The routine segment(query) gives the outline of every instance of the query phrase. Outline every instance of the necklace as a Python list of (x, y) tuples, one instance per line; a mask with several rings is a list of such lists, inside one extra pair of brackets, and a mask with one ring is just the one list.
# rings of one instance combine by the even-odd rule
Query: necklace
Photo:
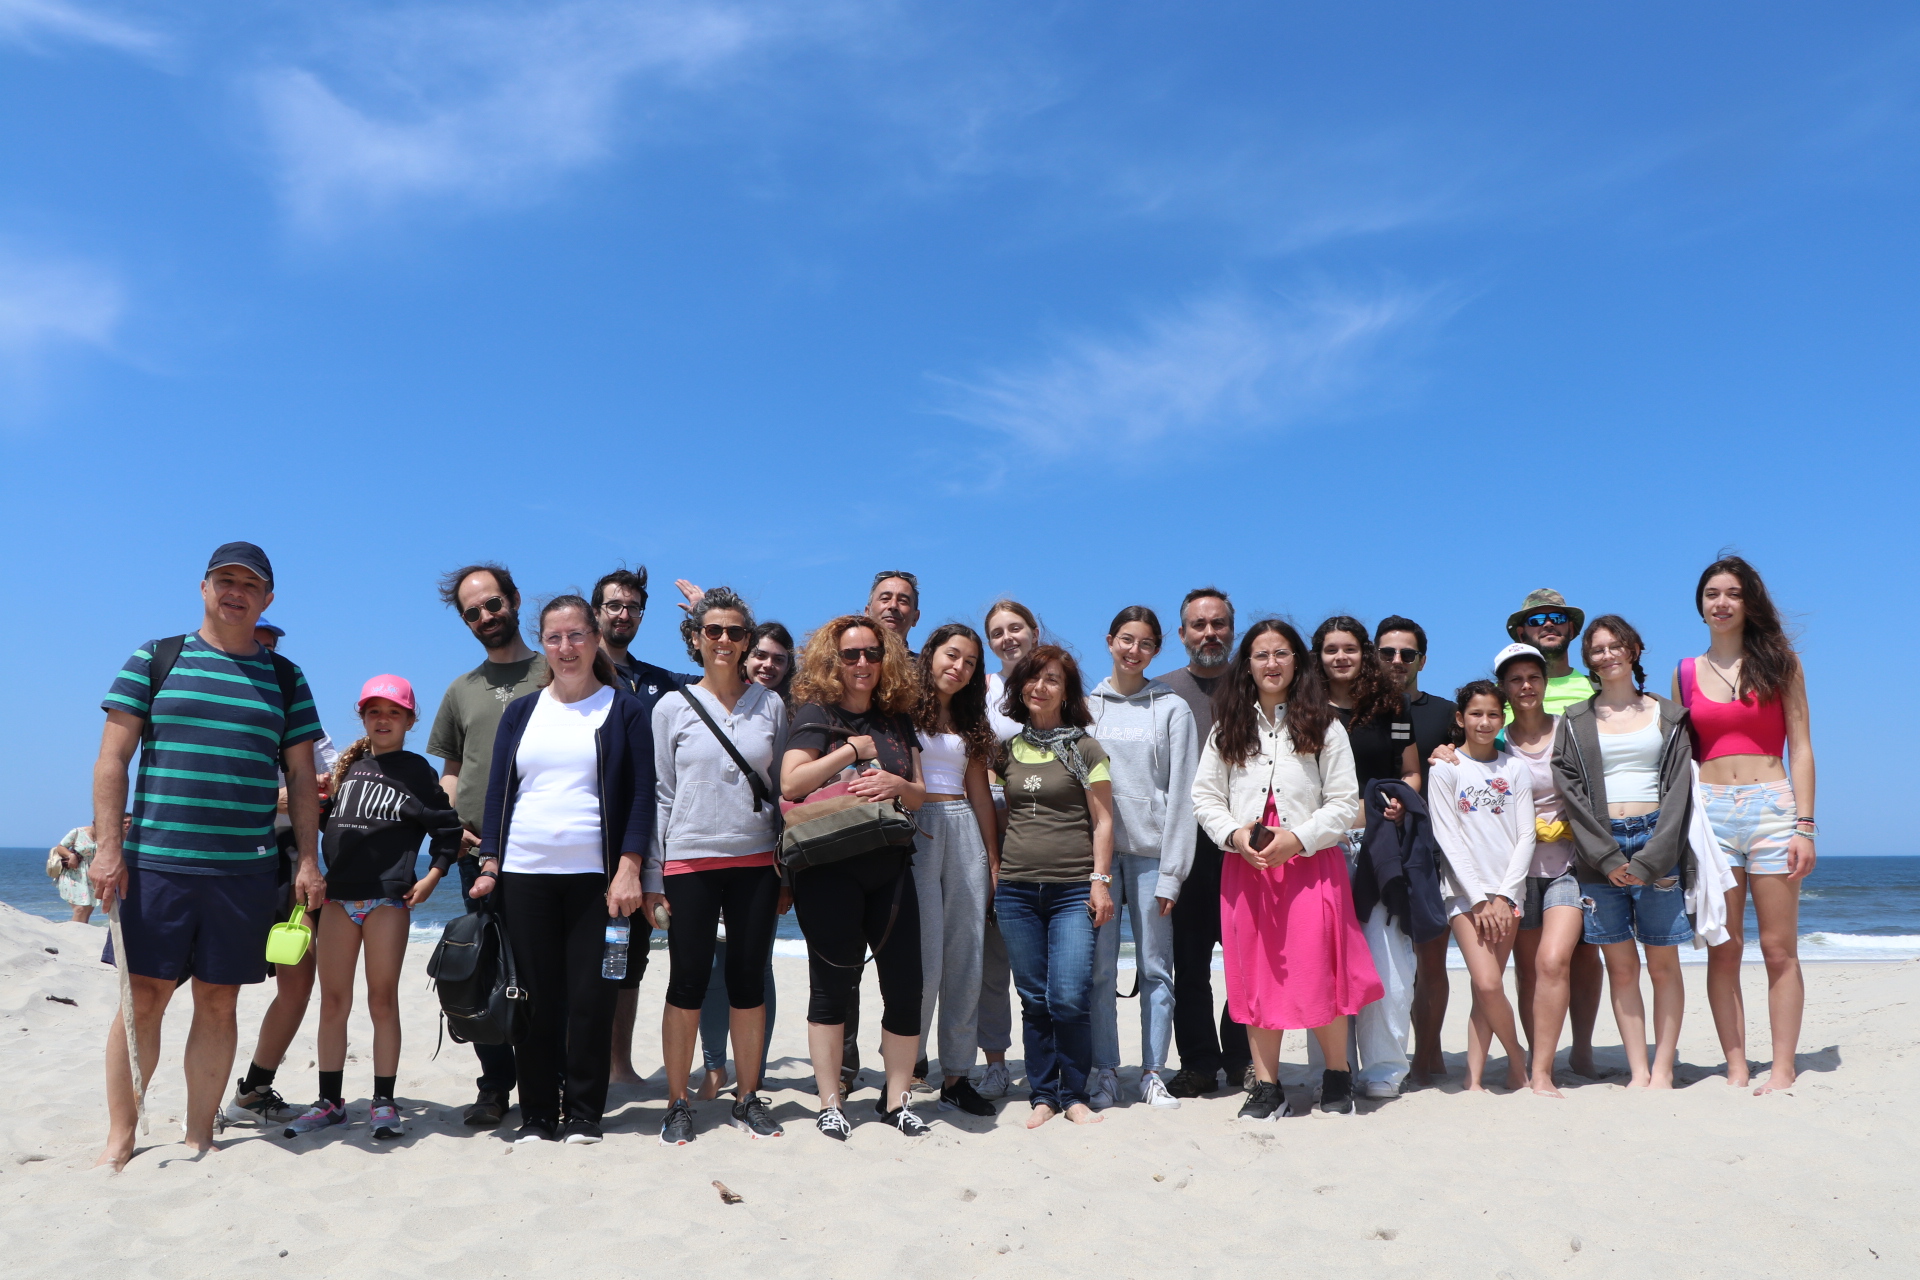
[[(1714, 662), (1711, 655), (1707, 655), (1708, 665), (1717, 677), (1726, 685), (1733, 700), (1738, 701), (1740, 696), (1735, 678), (1731, 678)], [(1743, 662), (1743, 658), (1736, 658), (1730, 669), (1737, 674)]]

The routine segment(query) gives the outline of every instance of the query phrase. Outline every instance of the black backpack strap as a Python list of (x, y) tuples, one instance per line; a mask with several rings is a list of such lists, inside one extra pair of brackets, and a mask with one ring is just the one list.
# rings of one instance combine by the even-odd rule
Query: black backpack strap
[(754, 767), (749, 764), (685, 682), (676, 679), (674, 687), (686, 700), (723, 747), (734, 763), (747, 778), (754, 797), (754, 812), (761, 812), (763, 805), (773, 805), (771, 789)]
[[(283, 734), (286, 725), (291, 719), (291, 710), (297, 695), (299, 675), (294, 663), (272, 650), (268, 650), (269, 656), (275, 671), (276, 678), (283, 700), (282, 706), (283, 716)], [(282, 754), (284, 764), (284, 750)]]
[(150, 743), (154, 736), (154, 704), (163, 685), (181, 654), (187, 637), (183, 634), (161, 639), (154, 644), (150, 659), (148, 676), (150, 685), (148, 713), (142, 727), (142, 744)]

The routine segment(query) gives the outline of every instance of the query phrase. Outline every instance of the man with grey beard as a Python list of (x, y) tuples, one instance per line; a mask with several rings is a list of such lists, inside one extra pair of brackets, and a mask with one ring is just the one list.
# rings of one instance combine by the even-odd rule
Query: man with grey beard
[[(1181, 1068), (1167, 1084), (1174, 1097), (1197, 1097), (1215, 1091), (1220, 1070), (1226, 1070), (1228, 1086), (1242, 1086), (1252, 1059), (1245, 1029), (1222, 1010), (1216, 1031), (1211, 980), (1213, 950), (1221, 939), (1220, 886), (1223, 852), (1197, 827), (1194, 864), (1173, 907), (1174, 1030)], [(1230, 669), (1235, 618), (1229, 597), (1214, 587), (1202, 587), (1189, 592), (1182, 602), (1178, 634), (1190, 657), (1189, 666), (1157, 677), (1187, 701), (1203, 743), (1213, 727), (1211, 695)]]

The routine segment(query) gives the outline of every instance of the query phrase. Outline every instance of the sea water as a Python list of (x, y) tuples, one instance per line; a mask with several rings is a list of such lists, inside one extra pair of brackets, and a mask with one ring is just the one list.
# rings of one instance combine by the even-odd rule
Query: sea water
[[(1920, 856), (1830, 856), (1821, 860), (1801, 893), (1801, 956), (1804, 961), (1867, 961), (1920, 959)], [(49, 919), (68, 919), (70, 910), (44, 872), (46, 850), (0, 847), (0, 901)], [(457, 877), (449, 876), (413, 915), (411, 926), (414, 941), (436, 941), (445, 923), (463, 910)], [(805, 944), (792, 911), (778, 918), (775, 949), (777, 955), (805, 956)], [(1759, 961), (1757, 928), (1750, 903), (1747, 911), (1746, 959)], [(1130, 921), (1122, 910), (1122, 967), (1132, 968), (1133, 949)], [(1680, 952), (1683, 963), (1704, 963), (1706, 951), (1683, 946)], [(655, 949), (665, 948), (665, 932), (653, 929), (648, 943)], [(1450, 964), (1460, 965), (1457, 949), (1449, 948)], [(94, 922), (104, 924), (104, 917), (96, 912)]]

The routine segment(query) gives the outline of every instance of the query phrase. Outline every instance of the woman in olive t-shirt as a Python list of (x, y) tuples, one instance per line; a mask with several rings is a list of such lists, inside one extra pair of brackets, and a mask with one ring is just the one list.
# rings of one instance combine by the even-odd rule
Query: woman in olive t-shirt
[(1021, 1001), (1033, 1129), (1063, 1111), (1077, 1124), (1102, 1120), (1089, 1104), (1087, 1086), (1092, 1064), (1091, 989), (1096, 930), (1111, 919), (1112, 796), (1107, 753), (1084, 730), (1090, 720), (1075, 659), (1058, 646), (1042, 645), (1023, 658), (1008, 676), (1003, 711), (1024, 727), (1008, 742), (1003, 771), (1008, 814), (994, 905)]

